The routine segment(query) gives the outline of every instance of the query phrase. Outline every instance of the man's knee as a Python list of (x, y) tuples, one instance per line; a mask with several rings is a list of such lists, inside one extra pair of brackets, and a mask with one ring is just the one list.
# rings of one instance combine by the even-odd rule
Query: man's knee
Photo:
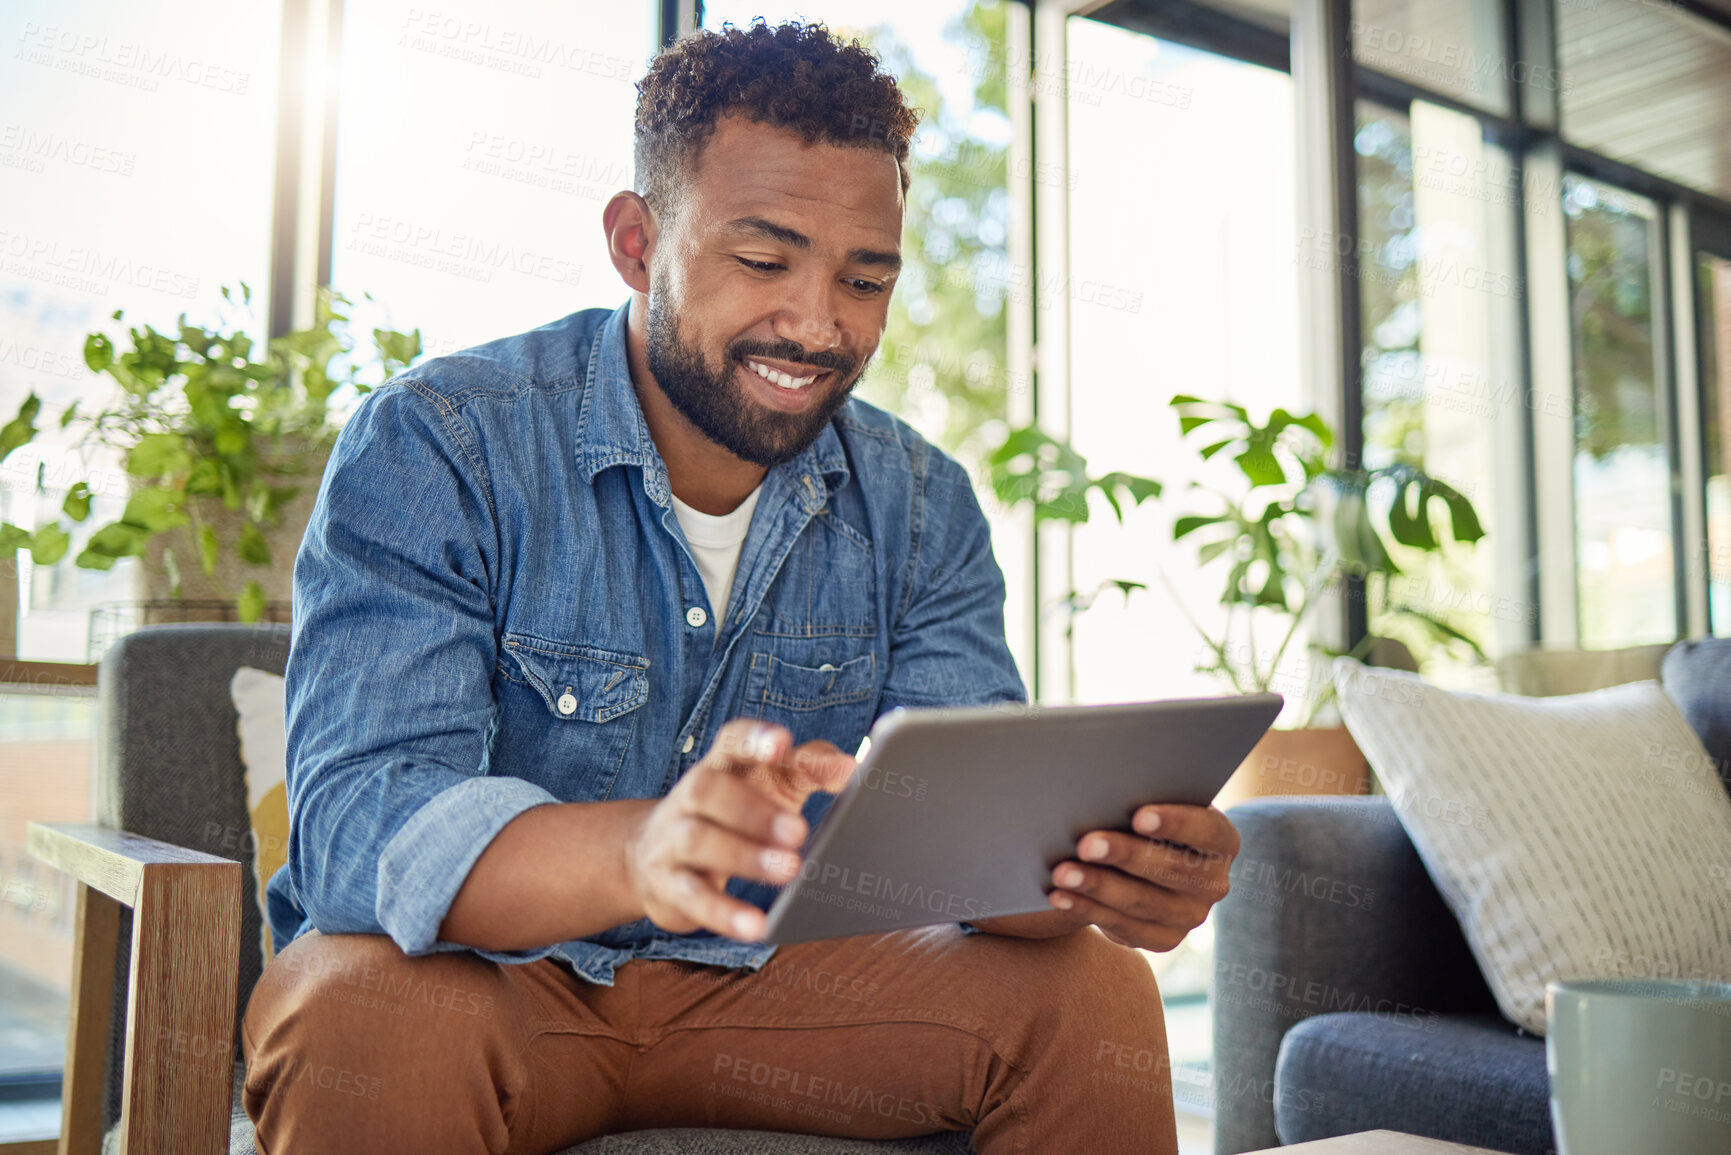
[(1004, 965), (1013, 968), (1018, 986), (1035, 997), (1026, 1000), (1028, 1028), (1035, 1036), (1034, 1050), (1054, 1049), (1092, 1062), (1102, 1047), (1126, 1047), (1136, 1051), (1157, 1051), (1163, 1060), (1165, 1048), (1163, 1017), (1158, 986), (1145, 954), (1113, 943), (1090, 927), (1076, 932), (1053, 939), (1016, 944), (1026, 948), (1007, 953)]
[(408, 957), (385, 935), (314, 935), (296, 940), (270, 961), (253, 994), (243, 1022), (249, 1108), (276, 1094), (297, 1089), (319, 1094), (320, 1102), (375, 1101), (389, 1095), (391, 1083), (426, 1063), (483, 1054), (500, 1025), (498, 965), (466, 952)]

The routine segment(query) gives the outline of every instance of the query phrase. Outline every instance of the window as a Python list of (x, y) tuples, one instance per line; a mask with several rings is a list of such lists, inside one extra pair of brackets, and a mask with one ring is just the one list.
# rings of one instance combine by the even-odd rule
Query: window
[[(57, 419), (74, 400), (105, 401), (117, 387), (87, 370), (81, 353), (87, 332), (148, 323), (170, 329), (181, 312), (213, 319), (220, 314), (219, 286), (245, 281), (261, 291), (267, 282), (279, 11), (278, 4), (232, 5), (213, 0), (187, 0), (166, 11), (113, 1), (71, 6), (28, 0), (7, 7), (8, 63), (0, 72), (0, 173), (0, 424), (9, 421), (32, 390), (44, 401), (37, 425), (48, 432), (6, 462), (0, 517), (31, 529), (58, 508), (71, 484), (86, 479), (97, 498), (71, 545), (74, 556), (94, 528), (120, 515), (128, 492), (118, 459), (100, 447), (74, 452)], [(90, 611), (97, 602), (134, 598), (135, 563), (130, 558), (105, 573), (60, 565), (38, 575), (21, 553), (18, 656), (35, 660), (86, 662)], [(47, 493), (34, 493), (39, 468)]]
[(1475, 118), (1418, 100), (1404, 113), (1366, 102), (1359, 105), (1357, 134), (1365, 465), (1375, 469), (1398, 463), (1423, 469), (1471, 499), (1488, 533), (1481, 548), (1427, 555), (1390, 543), (1403, 572), (1383, 591), (1371, 589), (1371, 631), (1405, 641), (1431, 677), (1466, 679), (1480, 657), (1527, 646), (1536, 614), (1519, 578), (1526, 544), (1506, 530), (1521, 490), (1517, 472), (1523, 400), (1513, 337), (1524, 290), (1511, 245), (1521, 198), (1517, 169), (1504, 151), (1486, 142)]
[(404, 331), (420, 327), (428, 354), (437, 355), (532, 328), (586, 307), (615, 307), (629, 295), (607, 258), (600, 213), (614, 192), (631, 186), (635, 87), (655, 44), (655, 5), (634, 2), (595, 7), (550, 6), (526, 0), (466, 0), (423, 9), (371, 0), (348, 0), (345, 18), (332, 270), (335, 285), (353, 299), (372, 293), (378, 318)]
[(1651, 201), (1609, 185), (1571, 175), (1563, 186), (1573, 342), (1575, 434), (1574, 477), (1580, 636), (1582, 647), (1602, 649), (1673, 640), (1679, 633), (1673, 549), (1671, 482), (1663, 388), (1658, 369), (1654, 291), (1658, 250), (1656, 209)]
[[(1074, 698), (1083, 702), (1221, 693), (1219, 679), (1195, 670), (1208, 657), (1191, 619), (1216, 632), (1225, 618), (1219, 602), (1227, 561), (1198, 567), (1193, 544), (1171, 538), (1190, 472), (1169, 397), (1182, 393), (1238, 402), (1260, 419), (1276, 406), (1300, 410), (1292, 87), (1288, 75), (1077, 17), (1069, 22), (1069, 126), (1070, 270), (1067, 286), (1070, 316), (1071, 439), (1096, 474), (1114, 469), (1161, 478), (1176, 500), (1128, 510), (1123, 528), (1102, 504), (1073, 537), (1074, 587), (1084, 597), (1100, 594), (1073, 622)], [(1127, 598), (1101, 586), (1114, 578), (1146, 584)], [(1271, 623), (1262, 629), (1264, 666), (1278, 632)], [(1302, 661), (1302, 637), (1287, 652)]]
[(1715, 635), (1731, 634), (1731, 444), (1725, 424), (1731, 413), (1731, 257), (1703, 252), (1697, 263), (1697, 295), (1700, 332), (1701, 382), (1704, 415), (1708, 578), (1709, 584), (1709, 623)]
[(1512, 60), (1505, 48), (1501, 28), (1503, 13), (1500, 0), (1358, 0), (1353, 6), (1351, 29), (1355, 59), (1365, 66), (1494, 113), (1507, 114), (1511, 79), (1520, 80), (1521, 62)]

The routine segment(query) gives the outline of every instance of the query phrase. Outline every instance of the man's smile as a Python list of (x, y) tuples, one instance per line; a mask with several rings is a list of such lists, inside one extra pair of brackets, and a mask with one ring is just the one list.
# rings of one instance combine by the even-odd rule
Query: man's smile
[(773, 361), (755, 357), (744, 357), (743, 361), (747, 369), (784, 389), (795, 390), (811, 384), (829, 371), (821, 370), (800, 375), (801, 371), (811, 367), (793, 365), (787, 362)]
[(794, 361), (748, 354), (735, 357), (745, 391), (766, 408), (790, 414), (806, 412), (822, 397), (828, 395), (837, 371)]

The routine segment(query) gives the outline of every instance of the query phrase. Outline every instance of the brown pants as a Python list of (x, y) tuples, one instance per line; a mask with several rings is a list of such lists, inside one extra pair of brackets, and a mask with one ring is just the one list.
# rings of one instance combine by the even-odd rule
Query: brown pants
[(1043, 942), (964, 933), (948, 925), (782, 947), (760, 972), (681, 962), (635, 960), (618, 968), (614, 987), (588, 983), (554, 960), (501, 966), (464, 951), (408, 958), (386, 936), (307, 934), (274, 958), (257, 987), (243, 1022), (246, 1110), (257, 1126), (260, 1155), (340, 1155), (347, 1152), (539, 1155), (612, 1132), (665, 1127), (741, 1128), (882, 1139), (969, 1128), (980, 1155), (1173, 1155), (1176, 1137), (1162, 1010), (1154, 978), (1142, 954), (1110, 942), (1092, 928)]

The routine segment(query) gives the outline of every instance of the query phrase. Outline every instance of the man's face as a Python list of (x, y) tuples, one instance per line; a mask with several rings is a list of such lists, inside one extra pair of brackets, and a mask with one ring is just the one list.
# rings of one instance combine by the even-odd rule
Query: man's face
[(809, 144), (792, 131), (726, 116), (690, 167), (685, 191), (662, 226), (650, 264), (646, 340), (648, 368), (668, 400), (707, 437), (742, 459), (767, 467), (789, 460), (810, 445), (847, 398), (881, 339), (899, 260), (902, 207), (899, 170), (892, 155), (876, 149)]

